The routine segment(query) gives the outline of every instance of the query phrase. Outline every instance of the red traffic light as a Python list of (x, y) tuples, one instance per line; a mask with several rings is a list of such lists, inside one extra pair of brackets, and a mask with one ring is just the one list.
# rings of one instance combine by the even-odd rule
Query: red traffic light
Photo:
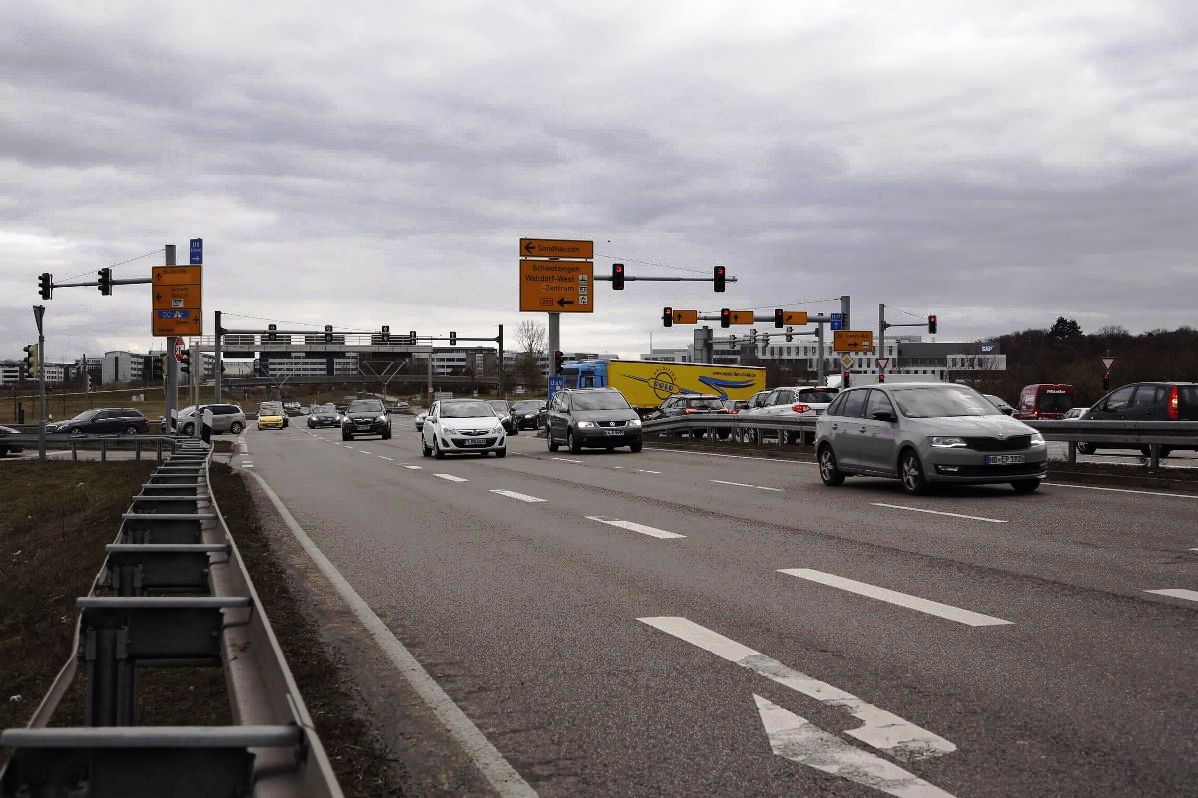
[(729, 328), (731, 325), (731, 309), (727, 308), (722, 308), (720, 312), (720, 323), (722, 328)]
[(672, 307), (667, 306), (664, 307), (662, 316), (663, 326), (668, 328), (673, 326), (673, 311)]
[(774, 309), (774, 327), (781, 329), (784, 325), (784, 310), (780, 308)]
[(714, 266), (714, 291), (721, 293), (726, 291), (726, 268), (723, 266)]
[(612, 280), (613, 290), (624, 290), (624, 278), (625, 274), (624, 269), (624, 264), (620, 263), (612, 263)]
[(928, 321), (928, 330), (929, 334), (936, 334), (937, 330), (937, 316), (933, 314), (927, 317)]

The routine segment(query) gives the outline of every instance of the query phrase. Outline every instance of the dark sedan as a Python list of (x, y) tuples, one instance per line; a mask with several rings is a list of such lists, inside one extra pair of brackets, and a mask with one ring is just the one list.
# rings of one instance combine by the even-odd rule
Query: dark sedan
[(52, 425), (48, 425), (47, 432), (58, 434), (148, 434), (149, 425), (143, 414), (138, 410), (129, 408), (102, 408), (84, 411), (70, 420)]
[(375, 399), (361, 399), (350, 402), (342, 418), (341, 427), (343, 440), (353, 440), (356, 435), (380, 435), (383, 440), (390, 439), (392, 435), (390, 416), (381, 400)]
[(311, 408), (308, 418), (307, 425), (310, 428), (327, 427), (336, 427), (340, 425), (341, 415), (332, 403), (331, 404), (316, 405)]
[(504, 430), (509, 434), (514, 435), (518, 434), (518, 427), (514, 418), (511, 406), (504, 400), (491, 400), (487, 402), (499, 418)]
[(517, 429), (539, 429), (542, 425), (542, 411), (546, 406), (546, 400), (523, 400), (513, 403), (512, 408), (512, 415)]
[(13, 435), (21, 434), (18, 430), (8, 427), (0, 426), (0, 457), (3, 457), (9, 453), (20, 453), (23, 447), (4, 443), (6, 438)]

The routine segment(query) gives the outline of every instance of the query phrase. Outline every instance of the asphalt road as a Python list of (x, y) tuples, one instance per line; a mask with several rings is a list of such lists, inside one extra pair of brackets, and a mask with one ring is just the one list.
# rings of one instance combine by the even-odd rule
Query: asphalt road
[(1032, 796), (1193, 796), (1198, 782), (1198, 591), (1198, 497), (1046, 484), (1036, 495), (1018, 495), (1006, 487), (973, 488), (913, 500), (890, 481), (853, 479), (837, 490), (821, 486), (814, 465), (663, 450), (551, 454), (531, 433), (510, 439), (508, 458), (425, 459), (409, 417), (396, 416), (393, 440), (363, 439), (343, 444), (336, 430), (249, 430), (235, 463), (262, 476), (333, 564), (531, 787), (544, 796), (779, 795)]

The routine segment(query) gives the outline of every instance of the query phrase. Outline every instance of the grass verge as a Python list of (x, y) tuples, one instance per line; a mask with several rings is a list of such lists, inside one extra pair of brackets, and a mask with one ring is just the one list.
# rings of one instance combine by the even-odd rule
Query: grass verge
[(362, 703), (358, 690), (344, 675), (347, 671), (321, 638), (317, 625), (305, 606), (292, 591), (284, 569), (279, 566), (257, 513), (256, 505), (242, 476), (225, 465), (213, 463), (210, 470), (211, 484), (222, 512), (251, 576), (344, 792), (351, 798), (370, 796), (403, 796), (391, 772), (393, 765), (380, 738), (355, 710)]

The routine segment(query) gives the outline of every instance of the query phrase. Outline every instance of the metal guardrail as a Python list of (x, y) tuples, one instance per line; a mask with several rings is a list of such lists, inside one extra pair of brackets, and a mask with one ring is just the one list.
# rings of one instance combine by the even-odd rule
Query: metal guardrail
[[(72, 460), (78, 460), (78, 453), (81, 447), (87, 450), (99, 449), (101, 455), (100, 460), (106, 462), (108, 451), (134, 451), (136, 460), (140, 460), (143, 449), (153, 448), (157, 462), (162, 462), (164, 448), (169, 448), (173, 454), (186, 438), (166, 435), (87, 435), (47, 434), (46, 439), (46, 448), (59, 450), (70, 449), (72, 453)], [(21, 434), (0, 438), (0, 445), (9, 446), (19, 446), (24, 449), (36, 449), (39, 445), (39, 438), (37, 434)]]
[[(154, 472), (134, 498), (87, 596), (76, 600), (80, 612), (75, 631), (73, 655), (62, 668), (27, 727), (0, 732), (0, 745), (14, 749), (0, 776), (0, 797), (13, 798), (36, 796), (105, 796), (205, 798), (227, 796), (309, 796), (339, 798), (342, 792), (258, 596), (209, 486), (210, 447), (194, 439), (179, 437), (174, 455)], [(222, 666), (235, 725), (207, 727), (136, 727), (137, 673), (143, 668)], [(49, 727), (52, 716), (80, 670), (85, 674), (86, 727)]]
[[(1149, 447), (1150, 464), (1153, 469), (1159, 467), (1160, 450), (1174, 448), (1198, 449), (1198, 422), (1140, 421), (1090, 421), (1033, 420), (1022, 422), (1042, 433), (1047, 441), (1069, 442), (1068, 462), (1076, 462), (1078, 442), (1131, 447)], [(768, 436), (776, 437), (779, 444), (797, 440), (813, 443), (816, 424), (816, 417), (765, 416), (750, 414), (697, 413), (688, 415), (645, 421), (642, 427), (644, 433), (684, 433), (688, 435), (726, 441), (730, 444), (761, 443)]]

